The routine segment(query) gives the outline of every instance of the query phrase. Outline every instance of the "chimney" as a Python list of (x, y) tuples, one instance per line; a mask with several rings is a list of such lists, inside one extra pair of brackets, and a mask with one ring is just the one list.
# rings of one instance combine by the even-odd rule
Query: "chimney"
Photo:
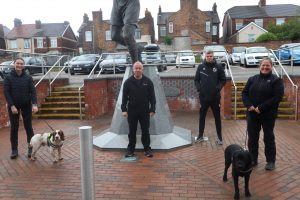
[(85, 12), (83, 18), (83, 23), (88, 23), (89, 22), (89, 18), (87, 14)]
[(2, 24), (0, 24), (0, 38), (4, 38), (4, 28)]
[(213, 5), (213, 6), (212, 10), (215, 15), (217, 12), (217, 6), (215, 2)]
[(146, 7), (145, 13), (145, 17), (152, 17), (151, 12), (150, 13)]
[(40, 20), (36, 20), (35, 23), (35, 28), (37, 29), (41, 29), (41, 21)]
[(260, 8), (261, 7), (266, 6), (266, 0), (260, 0), (258, 4)]
[(161, 6), (160, 4), (159, 7), (158, 14), (161, 15), (162, 11)]
[(94, 23), (98, 23), (102, 21), (102, 10), (101, 9), (98, 11), (93, 11), (92, 13), (93, 17), (93, 21)]
[(198, 9), (198, 0), (180, 0), (180, 9), (187, 9), (191, 10), (192, 9)]
[(14, 21), (14, 27), (18, 27), (22, 25), (22, 21), (19, 19), (15, 18)]

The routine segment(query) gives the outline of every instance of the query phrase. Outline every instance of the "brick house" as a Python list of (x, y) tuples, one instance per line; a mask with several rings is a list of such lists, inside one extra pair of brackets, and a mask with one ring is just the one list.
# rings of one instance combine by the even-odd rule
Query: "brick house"
[(202, 11), (198, 9), (198, 0), (180, 0), (180, 10), (176, 12), (162, 12), (160, 5), (159, 8), (157, 20), (158, 32), (158, 42), (163, 44), (165, 36), (169, 36), (173, 38), (173, 45), (175, 50), (190, 49), (199, 49), (199, 46), (206, 44), (219, 43), (219, 26), (220, 22), (217, 10), (217, 6), (215, 2), (212, 8), (212, 11)]
[[(104, 20), (101, 8), (99, 11), (92, 11), (93, 18), (90, 22), (88, 15), (84, 14), (82, 23), (78, 31), (79, 35), (79, 41), (78, 45), (81, 53), (96, 53), (109, 52), (118, 50), (122, 50), (127, 49), (119, 45), (115, 42), (111, 40), (110, 20)], [(155, 42), (155, 38), (154, 21), (150, 11), (146, 9), (144, 18), (139, 19), (138, 23), (138, 27), (135, 34), (136, 42), (146, 44), (153, 43)]]
[(6, 49), (5, 40), (4, 26), (1, 24), (0, 25), (0, 49)]
[(14, 19), (14, 28), (7, 34), (6, 39), (6, 49), (9, 50), (21, 51), (25, 53), (53, 53), (57, 54), (67, 52), (77, 52), (77, 39), (71, 27), (70, 26), (69, 22), (59, 23), (43, 23), (39, 20), (35, 21), (35, 24), (22, 24), (22, 21), (19, 19)]
[[(236, 6), (231, 8), (226, 11), (224, 17), (222, 25), (223, 29), (223, 37), (224, 43), (237, 43), (235, 35), (239, 32), (238, 31), (252, 22), (256, 24), (266, 30), (268, 26), (271, 23), (278, 25), (282, 24), (287, 21), (297, 16), (300, 16), (300, 6), (295, 5), (291, 4), (286, 4), (266, 5), (266, 0), (259, 0), (258, 5), (244, 6)], [(252, 41), (253, 33), (247, 33), (247, 36), (239, 36), (242, 37), (249, 37), (249, 41)]]

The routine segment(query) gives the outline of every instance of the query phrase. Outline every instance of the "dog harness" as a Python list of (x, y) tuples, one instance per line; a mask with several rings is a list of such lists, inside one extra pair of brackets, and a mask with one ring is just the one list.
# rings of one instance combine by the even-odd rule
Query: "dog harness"
[(51, 135), (47, 137), (47, 146), (50, 147), (51, 146), (53, 148), (59, 148), (63, 146), (63, 143), (59, 145), (56, 145), (51, 142), (51, 139), (52, 135)]

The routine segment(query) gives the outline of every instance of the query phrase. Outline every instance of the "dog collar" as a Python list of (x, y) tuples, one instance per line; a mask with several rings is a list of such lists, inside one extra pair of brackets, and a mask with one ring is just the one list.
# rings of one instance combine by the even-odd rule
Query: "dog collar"
[(251, 167), (251, 168), (245, 171), (238, 171), (242, 173), (247, 173), (251, 171), (252, 169), (253, 171), (253, 167)]
[(51, 139), (52, 135), (51, 135), (47, 137), (47, 144), (49, 148), (50, 146), (54, 148), (59, 148), (63, 146), (63, 143), (59, 145), (56, 145), (51, 142)]

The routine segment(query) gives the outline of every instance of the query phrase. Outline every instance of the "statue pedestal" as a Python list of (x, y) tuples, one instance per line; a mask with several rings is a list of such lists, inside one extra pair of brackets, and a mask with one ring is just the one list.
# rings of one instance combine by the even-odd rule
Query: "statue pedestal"
[[(163, 88), (161, 84), (160, 78), (156, 70), (156, 66), (144, 66), (144, 73), (147, 77), (151, 79), (154, 85), (155, 92), (156, 98), (156, 114), (150, 118), (150, 127), (151, 149), (170, 149), (188, 145), (192, 143), (191, 131), (186, 129), (175, 126), (173, 124)], [(125, 73), (112, 120), (111, 127), (103, 132), (98, 136), (93, 139), (93, 144), (98, 147), (108, 149), (126, 149), (128, 144), (128, 125), (127, 118), (123, 117), (121, 109), (122, 95), (123, 85), (125, 80), (132, 75), (132, 67), (127, 67)], [(141, 142), (141, 130), (139, 125), (138, 125), (136, 149), (143, 149), (143, 146)]]

